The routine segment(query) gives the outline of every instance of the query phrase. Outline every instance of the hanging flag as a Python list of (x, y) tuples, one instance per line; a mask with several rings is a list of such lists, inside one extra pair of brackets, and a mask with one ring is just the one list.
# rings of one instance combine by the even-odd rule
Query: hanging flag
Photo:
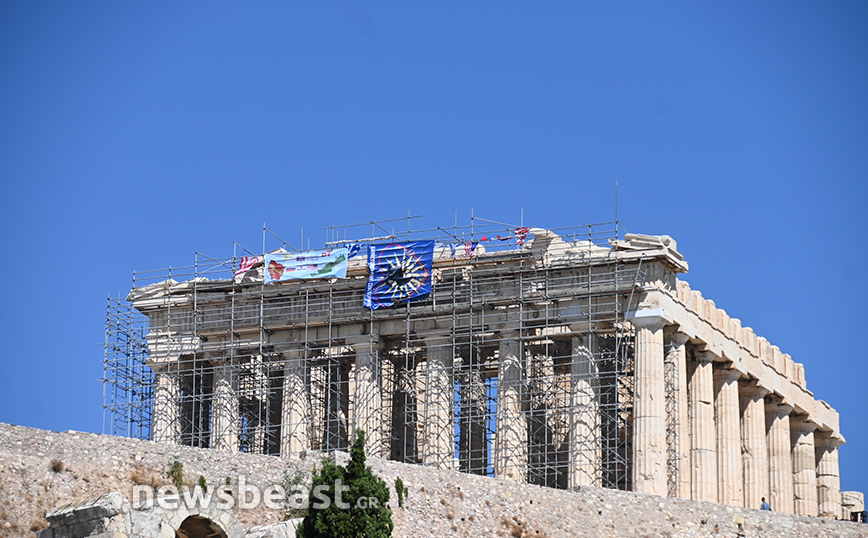
[(236, 277), (244, 274), (252, 268), (252, 266), (259, 262), (260, 258), (259, 256), (244, 256), (240, 258), (240, 264), (238, 270), (234, 274)]
[(475, 250), (478, 245), (478, 242), (465, 242), (464, 247), (465, 251), (465, 255), (468, 257), (472, 256)]
[(529, 227), (520, 227), (515, 229), (515, 237), (519, 246), (523, 245), (526, 240), (529, 231)]
[(348, 251), (348, 260), (354, 257), (360, 253), (361, 247), (362, 245), (358, 243), (349, 243), (345, 245)]
[(396, 303), (406, 303), (421, 300), (431, 292), (431, 275), (433, 260), (434, 241), (419, 241), (384, 245), (369, 245), (368, 250), (368, 263), (370, 274), (364, 299), (364, 306), (372, 310), (392, 306)]
[(454, 258), (455, 256), (456, 249), (456, 245), (455, 243), (451, 243), (448, 245), (450, 249), (450, 258)]
[(348, 251), (345, 247), (331, 250), (285, 253), (271, 253), (265, 255), (266, 274), (265, 279), (266, 284), (274, 282), (301, 279), (332, 278), (345, 278), (347, 267)]

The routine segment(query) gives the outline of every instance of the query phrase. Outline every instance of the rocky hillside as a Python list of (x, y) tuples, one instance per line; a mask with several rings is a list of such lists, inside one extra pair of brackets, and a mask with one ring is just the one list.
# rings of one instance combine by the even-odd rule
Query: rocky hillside
[[(868, 536), (868, 525), (772, 513), (595, 488), (569, 492), (376, 459), (368, 459), (375, 472), (393, 488), (396, 476), (402, 479), (409, 492), (404, 509), (398, 508), (394, 488), (391, 503), (396, 537), (490, 536), (525, 537), (772, 537), (801, 536), (822, 538)], [(134, 484), (162, 485), (170, 483), (167, 474), (177, 461), (187, 484), (203, 481), (211, 488), (239, 483), (240, 478), (261, 489), (306, 477), (322, 455), (313, 454), (301, 459), (284, 460), (276, 457), (197, 449), (79, 432), (58, 433), (0, 424), (0, 537), (32, 537), (45, 526), (44, 513), (62, 503), (92, 498), (114, 490), (131, 499)], [(235, 517), (249, 528), (283, 521), (285, 512), (261, 506), (255, 509), (235, 509)]]

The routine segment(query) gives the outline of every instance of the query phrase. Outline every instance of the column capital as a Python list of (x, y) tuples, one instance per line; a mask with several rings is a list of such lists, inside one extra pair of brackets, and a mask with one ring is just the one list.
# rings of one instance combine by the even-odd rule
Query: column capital
[(731, 364), (713, 369), (713, 376), (719, 379), (727, 381), (737, 381), (743, 374), (738, 370), (731, 368)]
[(809, 416), (805, 415), (800, 415), (798, 416), (791, 416), (790, 423), (791, 431), (795, 431), (802, 434), (807, 434), (815, 431), (820, 426), (811, 420)]
[(517, 339), (515, 340), (521, 339), (521, 331), (517, 329), (500, 329), (495, 331), (500, 335), (501, 339)]
[(696, 361), (700, 363), (706, 364), (714, 362), (714, 361), (717, 356), (712, 351), (704, 350), (696, 350), (695, 355)]
[(448, 342), (451, 346), (452, 342), (452, 333), (448, 331), (444, 331), (440, 332), (429, 333), (427, 332), (423, 335), (418, 335), (419, 339), (424, 342), (426, 346), (435, 345), (442, 345)]
[(775, 398), (771, 400), (766, 400), (765, 404), (765, 408), (767, 412), (780, 417), (788, 415), (793, 411), (794, 407), (790, 404), (786, 403), (780, 398)]
[(760, 386), (754, 382), (749, 382), (744, 384), (739, 387), (740, 394), (749, 397), (753, 399), (761, 399), (765, 397), (769, 392), (768, 390)]
[(300, 358), (304, 356), (305, 348), (292, 348), (290, 349), (285, 349), (278, 352), (278, 355), (285, 360), (289, 360), (296, 359)]
[[(155, 363), (148, 362), (148, 366), (152, 369), (153, 374), (165, 374), (169, 373), (169, 366), (167, 363), (163, 363), (153, 362)], [(173, 369), (173, 371), (177, 371), (177, 369)]]
[(688, 342), (691, 337), (687, 334), (676, 331), (669, 335), (668, 336), (668, 341), (673, 345), (678, 347), (682, 346)]
[(845, 443), (844, 438), (834, 432), (819, 430), (815, 432), (815, 443), (817, 447), (827, 450), (832, 450), (836, 449)]
[(360, 347), (370, 346), (373, 347), (378, 347), (383, 343), (379, 335), (359, 335), (357, 336), (349, 336), (344, 339), (346, 345), (352, 347), (356, 350)]
[(627, 317), (636, 328), (644, 328), (652, 330), (658, 330), (663, 328), (668, 322), (664, 314), (663, 310), (656, 309), (654, 310), (641, 310), (627, 313)]

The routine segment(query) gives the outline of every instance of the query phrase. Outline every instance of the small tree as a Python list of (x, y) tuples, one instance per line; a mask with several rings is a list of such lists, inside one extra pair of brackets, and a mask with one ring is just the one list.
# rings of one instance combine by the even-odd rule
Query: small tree
[(405, 487), (403, 482), (401, 478), (397, 477), (395, 480), (395, 487), (397, 496), (398, 506), (401, 508), (403, 508), (405, 498), (408, 494), (408, 488)]
[[(391, 518), (391, 511), (387, 506), (390, 496), (389, 488), (385, 482), (373, 474), (372, 470), (366, 465), (365, 444), (365, 434), (361, 429), (355, 431), (355, 437), (351, 450), (351, 458), (345, 467), (338, 465), (331, 459), (324, 459), (321, 470), (314, 471), (309, 498), (309, 512), (297, 529), (297, 538), (334, 538), (341, 537), (364, 538), (383, 538), (391, 536), (393, 525)], [(336, 488), (339, 479), (344, 487), (339, 500), (350, 508), (337, 506)], [(323, 490), (317, 495), (318, 488)], [(329, 501), (323, 504), (323, 498)], [(321, 508), (321, 504), (329, 505)]]

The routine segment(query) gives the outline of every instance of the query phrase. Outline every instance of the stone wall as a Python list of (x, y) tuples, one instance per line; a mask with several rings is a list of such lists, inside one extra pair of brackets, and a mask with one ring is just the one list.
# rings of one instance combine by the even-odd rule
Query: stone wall
[[(397, 508), (394, 490), (391, 501), (396, 537), (472, 536), (553, 537), (711, 537), (726, 536), (765, 537), (808, 536), (822, 538), (868, 536), (868, 525), (759, 511), (714, 504), (587, 487), (571, 492), (371, 458), (369, 464), (391, 486), (399, 475), (410, 491), (404, 509)], [(186, 481), (193, 483), (202, 475), (211, 489), (225, 485), (227, 476), (235, 485), (243, 475), (250, 484), (263, 488), (283, 481), (286, 472), (309, 471), (319, 460), (318, 454), (307, 454), (306, 458), (286, 460), (275, 457), (200, 449), (76, 432), (58, 433), (0, 424), (0, 536), (32, 536), (45, 526), (45, 513), (63, 504), (94, 499), (113, 491), (130, 500), (134, 482), (166, 483), (166, 473), (174, 460), (183, 463)], [(226, 534), (238, 536), (238, 526), (245, 528), (245, 536), (286, 536), (286, 524), (274, 528), (274, 533), (261, 527), (280, 523), (284, 518), (283, 512), (262, 507), (254, 510), (234, 510), (228, 521), (237, 530)], [(120, 496), (108, 496), (103, 501), (114, 507)], [(56, 525), (64, 510), (53, 511), (51, 518)], [(51, 530), (41, 536), (53, 536)]]

